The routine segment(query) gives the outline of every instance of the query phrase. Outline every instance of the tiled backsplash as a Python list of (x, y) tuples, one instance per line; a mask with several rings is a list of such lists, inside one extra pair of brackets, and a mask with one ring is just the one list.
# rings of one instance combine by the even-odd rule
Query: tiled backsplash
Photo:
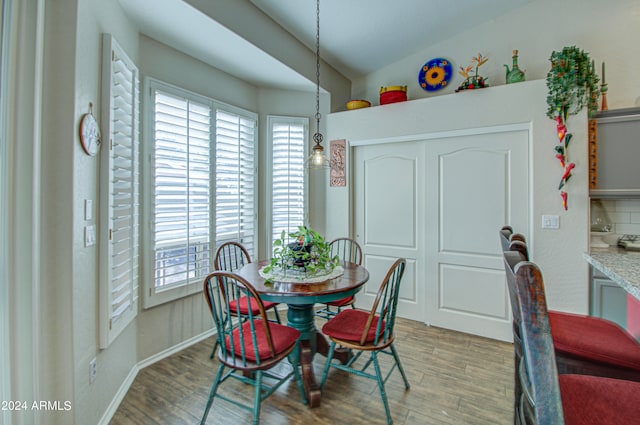
[[(640, 200), (634, 200), (627, 199), (623, 200), (591, 200), (591, 222), (593, 223), (597, 217), (601, 217), (603, 222), (610, 221), (612, 235), (605, 237), (605, 241), (611, 244), (615, 244), (619, 236), (626, 234), (640, 235)], [(604, 214), (599, 213), (601, 204)]]

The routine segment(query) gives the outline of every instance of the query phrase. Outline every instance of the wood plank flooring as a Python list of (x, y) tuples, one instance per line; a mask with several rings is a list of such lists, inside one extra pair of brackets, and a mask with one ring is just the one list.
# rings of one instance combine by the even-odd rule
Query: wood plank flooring
[[(513, 349), (511, 344), (428, 326), (414, 321), (399, 318), (396, 327), (396, 346), (412, 388), (406, 392), (399, 373), (395, 370), (385, 385), (394, 424), (447, 425), (471, 424), (476, 425), (489, 425), (512, 424), (513, 377)], [(208, 358), (214, 341), (210, 338), (140, 371), (111, 421), (110, 425), (166, 425), (199, 423), (218, 363)], [(312, 409), (302, 404), (295, 382), (285, 384), (262, 404), (260, 419), (262, 424), (274, 425), (287, 424), (386, 424), (385, 414), (376, 383), (332, 368), (323, 392), (321, 406)], [(206, 424), (236, 424), (251, 423), (251, 414), (225, 401), (215, 399)], [(253, 387), (233, 381), (226, 381), (220, 389), (250, 402), (253, 392)], [(320, 379), (325, 358), (318, 355), (314, 361), (315, 375)], [(382, 362), (386, 362), (388, 356), (382, 356)]]

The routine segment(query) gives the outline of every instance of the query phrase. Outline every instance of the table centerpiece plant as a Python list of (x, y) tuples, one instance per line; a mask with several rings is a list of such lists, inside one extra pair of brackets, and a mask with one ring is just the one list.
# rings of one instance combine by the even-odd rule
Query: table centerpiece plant
[[(329, 243), (317, 232), (311, 228), (304, 226), (299, 226), (297, 231), (288, 234), (283, 230), (279, 239), (273, 241), (273, 255), (269, 263), (263, 270), (266, 273), (279, 274), (285, 276), (289, 273), (304, 278), (330, 274), (339, 263), (339, 256), (332, 257)], [(287, 243), (287, 236), (293, 242)]]

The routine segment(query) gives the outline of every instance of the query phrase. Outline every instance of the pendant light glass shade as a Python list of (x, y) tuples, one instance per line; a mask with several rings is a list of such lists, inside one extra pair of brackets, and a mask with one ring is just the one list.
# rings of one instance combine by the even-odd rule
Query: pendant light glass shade
[(322, 169), (329, 168), (329, 160), (326, 154), (325, 154), (323, 146), (319, 144), (317, 144), (313, 147), (313, 151), (306, 161), (307, 168), (311, 170), (316, 169)]

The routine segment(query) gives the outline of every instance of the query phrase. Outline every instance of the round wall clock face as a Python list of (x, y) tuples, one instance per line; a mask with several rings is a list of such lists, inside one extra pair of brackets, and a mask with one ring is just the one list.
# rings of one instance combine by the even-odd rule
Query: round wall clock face
[(86, 113), (81, 120), (80, 129), (80, 137), (83, 148), (88, 155), (94, 156), (98, 153), (100, 146), (100, 132), (98, 124), (92, 113)]
[(418, 73), (418, 81), (421, 87), (422, 88), (427, 91), (436, 91), (446, 87), (452, 77), (453, 68), (451, 63), (449, 60), (441, 58), (434, 58), (425, 63)]

